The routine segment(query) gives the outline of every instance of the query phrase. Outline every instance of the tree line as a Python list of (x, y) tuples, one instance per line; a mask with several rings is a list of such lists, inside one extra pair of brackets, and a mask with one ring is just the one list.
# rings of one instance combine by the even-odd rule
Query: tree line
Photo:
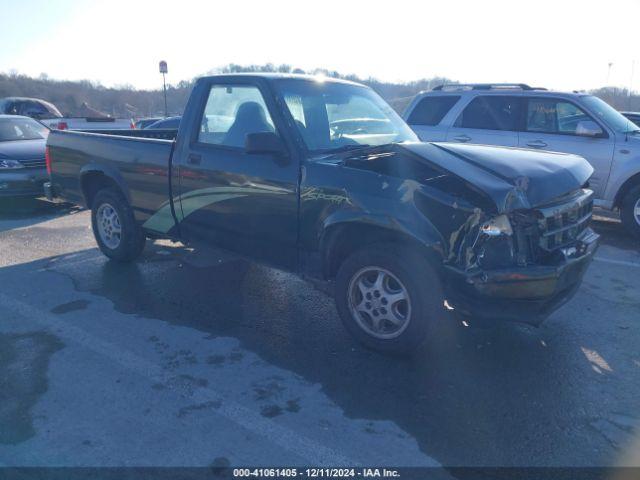
[[(86, 80), (76, 81), (65, 81), (50, 79), (45, 74), (35, 78), (13, 72), (6, 74), (0, 74), (0, 98), (16, 96), (41, 98), (55, 104), (65, 116), (73, 116), (83, 103), (103, 112), (118, 117), (132, 117), (139, 118), (164, 114), (164, 99), (162, 90), (139, 90), (130, 85), (106, 87), (98, 83)], [(210, 71), (205, 74), (252, 72), (269, 72), (318, 74), (360, 82), (370, 86), (398, 111), (402, 112), (412, 97), (420, 91), (428, 90), (443, 83), (456, 83), (455, 81), (442, 77), (432, 77), (404, 83), (383, 82), (373, 78), (360, 78), (355, 75), (343, 75), (336, 71), (317, 69), (306, 71), (286, 65), (274, 65), (269, 63), (262, 65), (244, 65), (231, 64)], [(589, 92), (601, 98), (619, 110), (640, 111), (640, 94), (622, 88), (604, 87)], [(195, 79), (167, 86), (167, 96), (168, 110), (170, 114), (181, 114), (185, 106), (194, 83)]]

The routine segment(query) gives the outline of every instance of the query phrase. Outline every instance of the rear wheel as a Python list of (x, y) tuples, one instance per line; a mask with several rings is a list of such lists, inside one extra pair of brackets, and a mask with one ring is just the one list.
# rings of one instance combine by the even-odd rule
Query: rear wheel
[(101, 251), (108, 257), (114, 260), (122, 262), (129, 262), (135, 260), (143, 250), (146, 240), (142, 230), (135, 221), (132, 209), (121, 193), (114, 188), (106, 188), (98, 192), (95, 196), (92, 203), (92, 226), (95, 238)]
[(409, 354), (423, 343), (435, 325), (444, 320), (443, 294), (438, 276), (426, 259), (411, 251), (398, 251), (398, 246), (390, 244), (379, 244), (367, 247), (353, 254), (344, 261), (339, 270), (336, 279), (336, 305), (343, 323), (348, 331), (358, 340), (366, 346), (380, 351), (397, 354)]
[(630, 190), (629, 190), (623, 199), (621, 206), (621, 219), (624, 226), (630, 234), (632, 234), (636, 239), (640, 239), (640, 185), (637, 185)]

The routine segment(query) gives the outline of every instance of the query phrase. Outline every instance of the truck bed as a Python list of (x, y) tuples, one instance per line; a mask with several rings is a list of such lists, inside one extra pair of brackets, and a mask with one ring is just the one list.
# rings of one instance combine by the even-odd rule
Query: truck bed
[(174, 140), (176, 138), (178, 130), (176, 129), (102, 129), (97, 130), (79, 130), (80, 132), (119, 136), (138, 138)]
[[(70, 117), (61, 117), (59, 118), (43, 119), (42, 123), (52, 129), (86, 130), (90, 130), (119, 129), (128, 130), (132, 129), (132, 120), (129, 118), (114, 118)], [(63, 128), (60, 124), (64, 124)]]
[(106, 181), (107, 177), (115, 180), (129, 201), (137, 220), (143, 222), (160, 209), (169, 199), (169, 163), (176, 134), (176, 130), (103, 130), (98, 132), (64, 131), (53, 130), (50, 134), (47, 144), (51, 161), (51, 183), (56, 195), (65, 200), (89, 206), (91, 195), (87, 190), (93, 182)]

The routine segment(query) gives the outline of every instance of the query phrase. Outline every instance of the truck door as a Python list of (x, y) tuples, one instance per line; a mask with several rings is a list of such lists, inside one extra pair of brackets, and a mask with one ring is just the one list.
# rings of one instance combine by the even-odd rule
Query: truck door
[(518, 128), (521, 116), (521, 97), (516, 95), (481, 95), (476, 97), (466, 106), (447, 133), (447, 141), (452, 142), (481, 144), (514, 147), (518, 145)]
[(181, 221), (181, 232), (188, 240), (201, 241), (289, 269), (295, 269), (297, 265), (297, 203), (299, 164), (293, 156), (282, 158), (272, 154), (247, 153), (244, 147), (246, 134), (271, 131), (281, 136), (281, 118), (278, 114), (274, 101), (264, 85), (245, 80), (224, 79), (211, 84), (200, 85), (203, 105), (191, 120), (196, 127), (181, 149), (179, 164), (180, 196), (178, 217)]
[(594, 173), (589, 182), (597, 198), (602, 198), (609, 175), (614, 151), (615, 139), (612, 134), (608, 134), (605, 129), (590, 116), (575, 104), (567, 100), (545, 97), (531, 97), (526, 99), (524, 131), (520, 133), (520, 146), (524, 148), (530, 148), (576, 154), (584, 157), (594, 167)]

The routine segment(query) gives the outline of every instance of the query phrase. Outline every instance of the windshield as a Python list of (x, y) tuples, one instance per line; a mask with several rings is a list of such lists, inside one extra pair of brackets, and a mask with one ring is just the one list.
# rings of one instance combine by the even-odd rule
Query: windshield
[(590, 112), (607, 124), (610, 128), (619, 133), (624, 133), (638, 130), (636, 125), (600, 98), (593, 96), (586, 96), (581, 99), (590, 110)]
[(369, 88), (346, 84), (320, 81), (314, 82), (291, 79), (278, 82), (278, 88), (308, 149), (312, 152), (326, 152), (363, 146), (373, 146), (406, 141), (418, 141), (417, 137), (401, 118), (396, 114), (388, 104)]
[(27, 140), (39, 140), (47, 138), (49, 131), (46, 127), (34, 120), (27, 118), (15, 117), (17, 118), (0, 118), (0, 142)]

